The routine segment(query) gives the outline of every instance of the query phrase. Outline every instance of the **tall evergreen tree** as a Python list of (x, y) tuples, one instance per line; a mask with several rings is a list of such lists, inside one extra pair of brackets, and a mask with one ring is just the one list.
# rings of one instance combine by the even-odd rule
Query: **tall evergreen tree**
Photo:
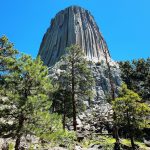
[(121, 62), (119, 63), (121, 71), (122, 71), (121, 74), (121, 76), (123, 80), (127, 85), (129, 89), (132, 89), (133, 87), (133, 79), (132, 81), (133, 73), (133, 69), (132, 64), (128, 61), (124, 61), (126, 62)]
[(54, 91), (52, 97), (53, 97), (52, 100), (52, 112), (54, 113), (58, 112), (57, 113), (62, 115), (62, 118), (63, 128), (65, 131), (66, 119), (67, 118), (71, 118), (72, 116), (72, 109), (71, 96), (71, 92), (68, 91), (63, 88), (59, 85), (58, 89)]
[[(2, 36), (0, 39), (0, 83), (1, 89), (3, 85), (4, 87), (4, 85), (6, 74), (7, 76), (9, 72), (15, 69), (14, 66), (15, 68), (14, 64), (16, 61), (16, 56), (18, 53), (19, 52), (15, 49), (14, 48), (13, 44), (10, 42), (9, 41), (7, 37), (6, 36)], [(6, 87), (6, 84), (5, 85)]]
[[(15, 150), (19, 150), (21, 137), (27, 134), (32, 134), (40, 136), (40, 135), (53, 133), (56, 130), (60, 128), (59, 124), (59, 120), (56, 114), (54, 115), (49, 113), (51, 102), (49, 99), (49, 94), (52, 90), (51, 82), (48, 76), (48, 70), (43, 64), (39, 57), (33, 61), (30, 56), (24, 55), (16, 61), (14, 65), (17, 68), (8, 75), (5, 79), (8, 85), (8, 89), (2, 89), (6, 92), (1, 92), (1, 96), (2, 96), (1, 100), (0, 115), (0, 136), (4, 138), (11, 137), (16, 139)], [(46, 121), (43, 121), (45, 117)], [(54, 118), (51, 121), (50, 118)]]
[(127, 86), (124, 84), (123, 84), (120, 91), (119, 96), (119, 97), (114, 100), (116, 101), (113, 101), (113, 110), (115, 111), (116, 115), (116, 119), (117, 123), (127, 128), (128, 130), (129, 136), (131, 141), (132, 149), (135, 149), (134, 138), (136, 130), (137, 129), (141, 128), (145, 126), (145, 120), (147, 115), (149, 115), (150, 111), (150, 109), (147, 104), (141, 102), (139, 95), (131, 90), (127, 89)]
[(150, 83), (149, 85), (150, 77), (150, 58), (145, 59), (147, 60), (143, 59), (134, 60), (131, 62), (127, 61), (119, 63), (121, 71), (121, 76), (124, 82), (127, 84), (128, 88), (136, 92), (141, 96), (144, 101), (149, 100), (150, 100)]
[[(66, 49), (66, 54), (62, 57), (60, 65), (60, 68), (65, 68), (63, 69), (65, 70), (60, 73), (61, 79), (59, 82), (60, 85), (64, 92), (69, 94), (67, 99), (68, 102), (70, 98), (70, 101), (72, 105), (73, 127), (76, 132), (76, 124), (77, 126), (76, 119), (77, 111), (82, 110), (83, 102), (86, 98), (87, 101), (90, 96), (91, 98), (93, 94), (92, 90), (92, 86), (94, 86), (94, 80), (91, 72), (89, 68), (88, 67), (88, 63), (84, 56), (84, 55), (81, 48), (77, 45), (72, 45)], [(66, 94), (64, 94), (64, 103), (66, 99)], [(65, 104), (66, 103), (62, 104), (65, 105)]]
[[(111, 70), (111, 66), (109, 60), (107, 50), (106, 48), (107, 46), (105, 42), (105, 46), (104, 44), (103, 49), (105, 56), (106, 63), (108, 71), (108, 75), (111, 89), (110, 96), (109, 95), (110, 100), (108, 101), (112, 102), (115, 101), (115, 87), (113, 79), (113, 75)], [(118, 127), (116, 121), (116, 114), (114, 110), (113, 112), (113, 136), (114, 136), (116, 140), (115, 147), (115, 148), (113, 149), (120, 150), (120, 144), (118, 131)]]

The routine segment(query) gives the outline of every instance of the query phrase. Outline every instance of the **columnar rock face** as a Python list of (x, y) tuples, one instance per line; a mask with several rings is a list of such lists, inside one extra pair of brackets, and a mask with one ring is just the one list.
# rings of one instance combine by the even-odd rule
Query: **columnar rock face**
[(98, 62), (102, 60), (106, 61), (105, 60), (105, 55), (107, 54), (109, 60), (111, 58), (110, 57), (108, 49), (106, 43), (103, 38), (95, 21), (93, 17), (90, 13), (89, 11), (77, 6), (71, 6), (59, 12), (54, 19), (51, 20), (51, 24), (44, 36), (42, 41), (38, 55), (40, 55), (42, 60), (44, 61), (45, 65), (51, 66), (55, 64), (65, 52), (65, 48), (71, 45), (72, 44), (78, 44), (83, 50), (88, 60), (90, 60), (94, 62)]
[(100, 127), (100, 125), (106, 124), (106, 120), (110, 126), (111, 119), (112, 113), (111, 105), (107, 102), (106, 97), (111, 92), (110, 79), (109, 81), (108, 67), (106, 61), (106, 57), (111, 67), (112, 77), (115, 87), (115, 93), (117, 94), (120, 84), (121, 84), (120, 71), (117, 63), (114, 62), (110, 57), (106, 42), (99, 31), (99, 29), (94, 20), (91, 14), (86, 10), (80, 7), (74, 6), (65, 9), (58, 13), (55, 18), (51, 20), (51, 25), (48, 29), (43, 38), (38, 55), (40, 55), (45, 65), (49, 66), (49, 72), (54, 81), (61, 80), (61, 76), (60, 73), (65, 71), (65, 67), (63, 70), (59, 67), (61, 63), (60, 58), (66, 52), (65, 48), (73, 44), (78, 44), (81, 48), (85, 54), (86, 58), (90, 61), (88, 66), (91, 70), (96, 84), (92, 88), (95, 94), (95, 97), (89, 101), (89, 98), (81, 100), (87, 107), (86, 111), (79, 115), (77, 121), (78, 126), (79, 130), (84, 131), (82, 130), (97, 132), (97, 130), (102, 130), (102, 128), (93, 128), (96, 126)]
[(116, 85), (116, 89), (118, 88), (121, 83), (120, 77), (119, 75), (120, 71), (118, 67), (117, 63), (111, 60), (107, 46), (107, 45), (104, 39), (99, 31), (99, 29), (95, 22), (93, 17), (90, 13), (89, 11), (77, 6), (71, 6), (59, 12), (54, 19), (52, 19), (50, 28), (48, 28), (48, 29), (44, 36), (40, 47), (39, 54), (45, 64), (46, 65), (52, 68), (53, 68), (50, 72), (56, 73), (58, 68), (56, 67), (58, 66), (60, 57), (64, 54), (65, 54), (65, 48), (71, 45), (72, 44), (79, 44), (83, 51), (84, 51), (85, 55), (88, 60), (92, 61), (91, 65), (89, 66), (93, 74), (96, 84), (95, 90), (96, 92), (95, 103), (98, 104), (103, 103), (104, 98), (106, 95), (110, 90), (110, 86), (108, 74), (108, 68), (106, 62), (106, 57), (107, 55), (107, 59), (112, 67), (111, 68), (115, 85)]

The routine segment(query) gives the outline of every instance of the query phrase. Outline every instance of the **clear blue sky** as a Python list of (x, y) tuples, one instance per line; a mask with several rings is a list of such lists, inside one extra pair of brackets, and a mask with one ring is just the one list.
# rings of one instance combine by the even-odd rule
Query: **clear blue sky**
[(36, 57), (43, 36), (50, 24), (50, 20), (61, 10), (71, 5), (78, 5), (89, 10), (94, 17), (109, 47), (111, 55), (114, 60), (130, 60), (138, 58), (146, 58), (150, 56), (150, 0), (1, 0), (0, 5), (0, 36), (5, 35), (14, 43), (16, 48), (20, 51), (31, 55), (34, 57)]

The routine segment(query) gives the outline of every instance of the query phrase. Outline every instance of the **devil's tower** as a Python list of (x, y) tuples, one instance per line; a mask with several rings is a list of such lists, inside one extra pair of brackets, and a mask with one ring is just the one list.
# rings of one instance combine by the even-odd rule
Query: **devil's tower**
[[(71, 6), (61, 11), (51, 20), (51, 24), (44, 36), (42, 41), (38, 55), (40, 55), (45, 65), (46, 65), (53, 68), (56, 66), (55, 64), (59, 63), (60, 58), (65, 52), (66, 47), (68, 47), (73, 44), (78, 44), (84, 52), (87, 59), (93, 62), (91, 66), (90, 67), (93, 73), (93, 75), (95, 79), (96, 85), (95, 89), (96, 93), (95, 99), (95, 103), (100, 104), (98, 103), (103, 103), (106, 95), (110, 92), (110, 85), (108, 72), (108, 68), (106, 64), (106, 56), (109, 63), (114, 66), (111, 68), (112, 73), (114, 82), (116, 87), (120, 85), (121, 81), (120, 79), (118, 66), (110, 57), (109, 51), (106, 43), (100, 32), (98, 27), (93, 17), (90, 13), (89, 11), (77, 6)], [(97, 65), (97, 64), (101, 64), (102, 65)], [(101, 63), (96, 63), (99, 62)]]
[(105, 41), (100, 32), (98, 27), (89, 11), (77, 6), (72, 6), (66, 9), (59, 12), (54, 19), (51, 20), (51, 24), (44, 36), (42, 41), (38, 55), (40, 55), (45, 65), (50, 66), (49, 71), (50, 75), (54, 79), (58, 80), (61, 71), (66, 71), (59, 67), (61, 63), (60, 58), (66, 52), (65, 48), (73, 44), (78, 44), (84, 52), (86, 57), (89, 62), (89, 67), (91, 70), (96, 84), (92, 88), (95, 94), (92, 100), (88, 98), (85, 100), (80, 99), (80, 101), (84, 102), (87, 107), (86, 111), (81, 115), (79, 115), (77, 123), (79, 127), (85, 129), (81, 131), (88, 130), (84, 127), (90, 126), (90, 130), (94, 130), (93, 133), (97, 129), (93, 129), (93, 123), (90, 121), (94, 120), (98, 126), (103, 122), (108, 124), (112, 114), (111, 105), (107, 102), (106, 97), (111, 91), (110, 78), (109, 80), (108, 67), (106, 61), (106, 57), (111, 67), (112, 79), (114, 83), (115, 87), (115, 92), (116, 94), (121, 83), (120, 75), (120, 71), (117, 64), (111, 59), (106, 42)]
[(72, 44), (78, 44), (83, 50), (88, 60), (90, 60), (96, 62), (103, 60), (105, 60), (104, 55), (105, 55), (104, 50), (107, 54), (109, 60), (110, 57), (109, 52), (106, 43), (103, 38), (95, 21), (93, 17), (90, 13), (89, 11), (77, 6), (71, 6), (61, 11), (56, 15), (54, 19), (51, 20), (51, 24), (44, 36), (40, 47), (39, 55), (40, 55), (42, 60), (44, 61), (45, 65), (50, 66), (56, 63), (65, 52), (65, 48), (71, 45)]

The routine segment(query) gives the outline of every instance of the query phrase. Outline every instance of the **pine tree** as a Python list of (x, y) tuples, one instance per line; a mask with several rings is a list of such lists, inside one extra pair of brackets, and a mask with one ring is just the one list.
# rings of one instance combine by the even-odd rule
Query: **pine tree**
[(133, 80), (133, 86), (132, 90), (133, 90), (139, 94), (142, 98), (144, 101), (149, 100), (150, 100), (150, 85), (147, 81), (149, 80), (150, 72), (150, 58), (146, 59), (148, 60), (141, 59), (135, 60), (132, 61), (132, 65), (134, 69), (133, 70), (133, 77), (130, 79)]
[(131, 62), (127, 61), (119, 63), (121, 71), (121, 76), (124, 82), (127, 84), (128, 88), (136, 92), (141, 96), (143, 101), (145, 101), (150, 100), (150, 83), (149, 85), (150, 77), (150, 58), (145, 59), (147, 60), (143, 59), (134, 60)]
[(132, 89), (133, 87), (133, 79), (132, 81), (133, 73), (133, 68), (132, 64), (128, 61), (124, 61), (126, 62), (121, 62), (119, 63), (121, 71), (121, 76), (123, 80), (127, 85), (129, 89)]
[[(23, 55), (16, 61), (14, 65), (16, 69), (9, 74), (5, 79), (8, 85), (8, 89), (4, 89), (4, 92), (0, 94), (4, 97), (1, 99), (0, 116), (0, 136), (4, 138), (10, 137), (16, 139), (15, 150), (19, 150), (21, 137), (27, 134), (32, 134), (40, 136), (44, 136), (44, 134), (49, 135), (58, 129), (60, 129), (59, 119), (56, 114), (50, 114), (49, 111), (51, 105), (51, 101), (49, 99), (49, 92), (53, 91), (52, 87), (51, 82), (48, 76), (48, 69), (43, 65), (42, 61), (38, 58), (34, 60), (29, 56)], [(46, 119), (44, 122), (44, 118)]]
[(14, 66), (15, 68), (14, 64), (16, 61), (16, 56), (18, 53), (19, 52), (15, 49), (14, 48), (13, 44), (10, 42), (9, 41), (7, 37), (6, 36), (2, 36), (0, 39), (0, 87), (2, 90), (2, 86), (6, 86), (7, 85), (5, 81), (5, 78), (9, 73), (10, 72), (15, 69)]
[(62, 115), (62, 120), (63, 128), (65, 131), (66, 119), (67, 118), (71, 118), (72, 116), (72, 109), (71, 96), (71, 92), (68, 91), (64, 89), (59, 86), (59, 88), (54, 92), (52, 98), (53, 96), (52, 101), (53, 101), (52, 104), (52, 112), (55, 113), (57, 112), (58, 114)]
[[(115, 87), (113, 79), (113, 75), (112, 73), (110, 64), (107, 50), (107, 45), (105, 41), (103, 48), (103, 51), (105, 55), (104, 54), (105, 58), (108, 71), (108, 76), (110, 84), (111, 90), (110, 95), (109, 93), (109, 98), (108, 98), (110, 102), (116, 101), (115, 100)], [(114, 149), (119, 150), (120, 150), (120, 144), (118, 131), (118, 127), (116, 123), (116, 114), (114, 110), (113, 113), (113, 122), (114, 120), (113, 125), (113, 136), (114, 136), (116, 140), (115, 144)], [(107, 98), (107, 95), (106, 96)]]
[[(63, 70), (60, 75), (61, 79), (60, 81), (59, 79), (59, 84), (61, 88), (65, 93), (66, 94), (62, 94), (62, 97), (64, 97), (63, 105), (67, 108), (67, 103), (69, 104), (71, 103), (73, 107), (69, 107), (72, 109), (73, 125), (75, 132), (76, 130), (76, 116), (78, 112), (83, 110), (83, 102), (84, 100), (88, 100), (89, 97), (92, 97), (93, 93), (92, 90), (92, 86), (94, 86), (94, 82), (92, 74), (89, 68), (88, 67), (88, 63), (84, 56), (83, 52), (82, 54), (82, 49), (77, 45), (72, 45), (66, 49), (66, 54), (62, 57), (60, 65), (60, 68), (64, 68), (64, 72)], [(66, 103), (66, 98), (67, 100), (67, 102)]]
[(116, 120), (118, 124), (122, 125), (128, 129), (129, 134), (131, 142), (132, 148), (135, 149), (134, 138), (136, 129), (143, 128), (141, 127), (145, 126), (145, 120), (147, 115), (149, 115), (150, 111), (150, 109), (147, 104), (141, 102), (139, 95), (131, 90), (127, 89), (127, 86), (124, 84), (123, 84), (120, 91), (119, 96), (119, 97), (114, 100), (116, 101), (113, 101), (113, 110), (115, 111), (116, 115)]

